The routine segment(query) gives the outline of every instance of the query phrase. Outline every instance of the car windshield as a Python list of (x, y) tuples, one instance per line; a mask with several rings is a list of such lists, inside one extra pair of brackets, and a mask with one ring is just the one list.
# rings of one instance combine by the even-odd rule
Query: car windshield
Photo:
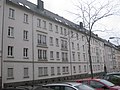
[(113, 87), (111, 86), (116, 86), (114, 84), (106, 80), (101, 79), (100, 82), (101, 82), (107, 85), (108, 86)]
[(78, 90), (95, 90), (95, 89), (89, 86), (83, 84), (75, 86)]

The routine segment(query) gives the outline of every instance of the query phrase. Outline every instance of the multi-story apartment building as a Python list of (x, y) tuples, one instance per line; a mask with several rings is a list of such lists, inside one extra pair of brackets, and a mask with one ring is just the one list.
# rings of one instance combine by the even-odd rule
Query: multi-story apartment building
[[(1, 81), (3, 86), (15, 85), (19, 85), (27, 83), (27, 84), (46, 83), (57, 81), (63, 81), (61, 80), (80, 78), (81, 78), (83, 74), (85, 76), (89, 74), (90, 74), (89, 62), (88, 53), (88, 43), (86, 39), (86, 33), (85, 29), (81, 28), (81, 26), (75, 24), (58, 15), (51, 12), (45, 9), (44, 8), (44, 3), (40, 0), (38, 0), (38, 4), (36, 5), (26, 0), (0, 0), (0, 55), (0, 61), (1, 69), (0, 67), (1, 73), (0, 71)], [(93, 66), (93, 72), (95, 73), (99, 73), (104, 72), (105, 53), (104, 44), (104, 40), (103, 40), (94, 34), (93, 35), (91, 41), (91, 54)]]
[(107, 72), (114, 72), (119, 71), (119, 64), (118, 64), (120, 60), (119, 56), (120, 54), (119, 53), (119, 49), (113, 44), (108, 41), (105, 41), (104, 45), (105, 43), (104, 47), (105, 47), (104, 51), (105, 49), (105, 64)]

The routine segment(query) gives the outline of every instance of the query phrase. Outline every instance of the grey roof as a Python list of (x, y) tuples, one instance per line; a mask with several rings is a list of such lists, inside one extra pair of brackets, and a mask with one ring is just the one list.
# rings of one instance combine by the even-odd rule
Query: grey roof
[(43, 10), (38, 9), (36, 4), (34, 4), (26, 0), (7, 0), (8, 3), (11, 3), (19, 6), (27, 9), (30, 10), (35, 13), (40, 14), (40, 15), (48, 18), (58, 22), (65, 25), (75, 29), (78, 30), (79, 29), (79, 25), (76, 24), (62, 17), (57, 14), (55, 14), (45, 9)]

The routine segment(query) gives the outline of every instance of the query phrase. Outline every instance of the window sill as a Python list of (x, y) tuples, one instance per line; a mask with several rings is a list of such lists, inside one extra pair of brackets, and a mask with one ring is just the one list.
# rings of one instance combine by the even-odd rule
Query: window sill
[(29, 24), (28, 22), (24, 22), (22, 23)]
[(52, 60), (54, 60), (54, 58), (49, 59)]
[(8, 36), (8, 38), (10, 38), (14, 39), (14, 36)]
[(22, 39), (25, 41), (30, 41), (27, 39)]
[(14, 58), (14, 56), (7, 56), (7, 58)]
[(7, 17), (10, 19), (15, 20), (15, 18), (13, 17)]
[(29, 57), (23, 57), (23, 59), (29, 59)]
[(29, 78), (29, 76), (25, 76), (22, 78)]
[(13, 80), (15, 78), (13, 77), (8, 77), (7, 80)]

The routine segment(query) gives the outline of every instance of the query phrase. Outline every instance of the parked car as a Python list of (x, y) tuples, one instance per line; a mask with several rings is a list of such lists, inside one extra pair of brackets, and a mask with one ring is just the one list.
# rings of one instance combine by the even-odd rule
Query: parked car
[(105, 79), (115, 84), (116, 85), (120, 85), (120, 72), (114, 72), (112, 73), (108, 73), (103, 76), (103, 79)]
[[(17, 89), (20, 90), (18, 89), (23, 90), (55, 90), (53, 89), (42, 87), (42, 85), (35, 85), (33, 86), (18, 86), (14, 89), (17, 90)], [(7, 88), (7, 90), (8, 90), (8, 89)], [(10, 90), (11, 90), (11, 89), (10, 88)]]
[(26, 90), (26, 89), (14, 88), (4, 88), (0, 89), (1, 90)]
[(97, 90), (120, 90), (120, 86), (114, 86), (116, 85), (106, 80), (102, 79), (79, 79), (81, 80), (76, 80), (76, 82), (83, 83), (89, 85)]
[(95, 90), (95, 89), (87, 85), (81, 83), (71, 82), (64, 82), (66, 83), (61, 83), (47, 84), (42, 87), (51, 88), (55, 90)]

